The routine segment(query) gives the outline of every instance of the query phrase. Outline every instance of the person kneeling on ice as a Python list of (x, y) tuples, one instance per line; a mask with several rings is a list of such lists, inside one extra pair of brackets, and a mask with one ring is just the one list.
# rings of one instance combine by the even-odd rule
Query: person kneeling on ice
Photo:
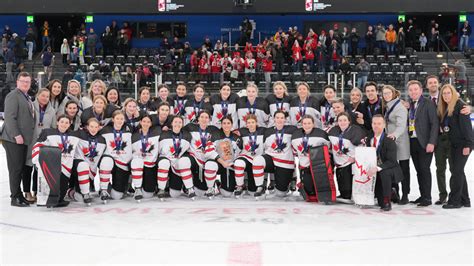
[(57, 119), (57, 129), (44, 129), (41, 133), (36, 143), (33, 147), (32, 154), (32, 162), (37, 168), (40, 177), (46, 175), (43, 172), (43, 168), (39, 161), (39, 155), (41, 147), (46, 146), (58, 147), (61, 151), (61, 174), (59, 180), (59, 200), (57, 205), (52, 207), (64, 207), (69, 205), (69, 202), (64, 200), (68, 187), (69, 179), (71, 175), (71, 169), (73, 165), (74, 156), (79, 140), (69, 129), (72, 121), (65, 115), (60, 115)]
[(373, 167), (367, 170), (367, 176), (376, 176), (375, 194), (379, 205), (383, 211), (391, 211), (391, 195), (392, 189), (391, 187), (392, 183), (398, 183), (402, 179), (403, 174), (397, 160), (397, 153), (396, 144), (394, 140), (386, 136), (386, 134), (384, 130), (386, 125), (384, 117), (379, 114), (373, 116), (372, 121), (372, 132), (369, 133), (365, 140), (366, 146), (376, 148), (377, 160), (377, 167)]
[[(319, 128), (315, 128), (314, 118), (308, 114), (302, 117), (302, 128), (295, 131), (292, 136), (292, 146), (296, 156), (299, 160), (299, 166), (300, 176), (302, 184), (297, 185), (300, 187), (302, 186), (301, 194), (306, 201), (314, 202), (323, 201), (328, 204), (332, 201), (323, 197), (318, 197), (326, 191), (322, 192), (319, 186), (326, 182), (322, 179), (324, 178), (328, 179), (329, 175), (326, 170), (326, 174), (325, 178), (322, 170), (326, 166), (325, 163), (316, 169), (316, 165), (312, 165), (312, 157), (309, 151), (313, 148), (320, 146), (327, 146), (326, 149), (330, 146), (330, 143), (328, 135), (325, 131)], [(321, 180), (316, 187), (318, 177)], [(327, 159), (330, 161), (329, 153), (327, 153)], [(332, 172), (332, 166), (331, 169), (324, 169)]]
[(156, 162), (158, 157), (159, 147), (158, 148), (159, 138), (162, 133), (160, 127), (152, 128), (152, 117), (149, 115), (145, 115), (141, 117), (139, 124), (139, 130), (132, 135), (132, 146), (133, 158), (131, 162), (132, 186), (134, 189), (134, 196), (135, 200), (139, 201), (143, 198), (152, 198), (156, 187), (157, 170), (157, 166)]
[(100, 159), (101, 159), (106, 147), (106, 143), (104, 138), (98, 134), (101, 126), (99, 121), (95, 118), (89, 118), (86, 124), (86, 128), (76, 132), (79, 139), (78, 146), (76, 150), (70, 182), (70, 188), (67, 195), (72, 199), (83, 202), (89, 206), (92, 202), (92, 197), (90, 194), (90, 190), (93, 186), (94, 178), (96, 175)]
[(208, 110), (204, 109), (199, 112), (197, 118), (198, 124), (189, 123), (185, 128), (191, 135), (192, 138), (189, 151), (188, 160), (184, 159), (183, 164), (183, 169), (191, 169), (193, 176), (193, 183), (196, 189), (196, 194), (210, 198), (214, 197), (215, 193), (214, 186), (218, 169), (218, 165), (217, 162), (220, 158), (215, 149), (215, 142), (220, 134), (218, 129), (214, 126), (210, 126), (209, 122), (211, 118), (211, 114)]
[[(130, 176), (129, 164), (132, 158), (132, 149), (131, 132), (128, 126), (125, 125), (125, 116), (123, 112), (117, 109), (112, 115), (112, 123), (103, 128), (101, 132), (102, 136), (105, 138), (107, 146), (99, 166), (100, 186), (100, 197), (104, 204), (111, 198), (114, 199), (121, 199), (128, 188), (129, 175)], [(112, 186), (109, 188), (110, 181), (112, 178)]]
[(162, 200), (166, 197), (166, 186), (169, 180), (169, 193), (171, 197), (178, 197), (182, 194), (181, 190), (183, 189), (188, 197), (192, 199), (196, 196), (194, 189), (191, 168), (191, 164), (187, 155), (190, 147), (191, 135), (188, 131), (183, 130), (184, 120), (182, 116), (173, 116), (171, 120), (171, 129), (161, 134), (159, 145), (158, 172), (157, 174), (158, 190), (157, 196)]
[(265, 197), (264, 173), (274, 173), (275, 177), (275, 181), (276, 195), (280, 197), (285, 197), (288, 192), (290, 183), (293, 176), (295, 165), (293, 153), (291, 146), (291, 140), (293, 132), (297, 130), (295, 126), (285, 125), (287, 113), (280, 111), (276, 111), (274, 115), (275, 127), (266, 129), (264, 137), (264, 155), (258, 156), (254, 159), (253, 166), (253, 174), (257, 188), (257, 189), (254, 195), (257, 200), (261, 197)]

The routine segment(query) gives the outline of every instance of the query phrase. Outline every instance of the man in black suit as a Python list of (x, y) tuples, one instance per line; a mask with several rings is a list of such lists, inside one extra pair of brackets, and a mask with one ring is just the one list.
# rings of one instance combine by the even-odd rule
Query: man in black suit
[(378, 203), (382, 210), (387, 211), (391, 211), (391, 203), (392, 183), (397, 183), (401, 181), (403, 177), (403, 174), (397, 160), (397, 148), (394, 140), (386, 136), (384, 130), (386, 126), (384, 117), (380, 114), (377, 114), (372, 117), (372, 132), (370, 132), (365, 141), (367, 147), (368, 146), (375, 147), (377, 152), (377, 167), (374, 167), (368, 170), (368, 175), (372, 176), (376, 174), (377, 178), (376, 182), (375, 193)]
[(24, 197), (20, 187), (22, 171), (26, 161), (28, 152), (27, 151), (28, 147), (33, 141), (33, 135), (35, 123), (35, 114), (32, 102), (28, 94), (31, 84), (31, 76), (25, 72), (21, 72), (17, 78), (17, 88), (9, 93), (5, 100), (5, 114), (4, 129), (2, 133), (3, 145), (6, 151), (7, 163), (9, 174), (9, 178), (11, 194), (11, 206), (25, 207), (32, 203), (27, 201)]
[(437, 114), (435, 103), (431, 100), (422, 96), (423, 89), (422, 85), (419, 81), (413, 80), (408, 82), (407, 86), (410, 99), (409, 118), (409, 123), (408, 127), (410, 139), (410, 152), (417, 174), (418, 182), (421, 196), (416, 200), (412, 202), (421, 207), (432, 205), (431, 194), (432, 178), (430, 168), (434, 150), (438, 140), (439, 128), (439, 120)]

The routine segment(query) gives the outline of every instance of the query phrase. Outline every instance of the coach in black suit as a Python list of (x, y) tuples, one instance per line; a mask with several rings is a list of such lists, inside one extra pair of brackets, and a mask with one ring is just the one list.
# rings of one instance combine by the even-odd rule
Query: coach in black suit
[(421, 196), (416, 200), (412, 202), (422, 207), (428, 206), (432, 204), (431, 195), (432, 178), (430, 168), (434, 150), (437, 143), (439, 131), (439, 121), (437, 114), (436, 105), (429, 99), (422, 96), (423, 89), (422, 85), (419, 81), (413, 80), (407, 83), (410, 100), (408, 129), (410, 138), (410, 152), (417, 174), (419, 187)]
[(372, 125), (371, 123), (372, 130), (365, 140), (366, 146), (375, 147), (377, 152), (377, 167), (368, 170), (368, 175), (377, 175), (375, 194), (380, 207), (385, 211), (391, 211), (391, 202), (392, 184), (400, 182), (403, 178), (403, 173), (397, 161), (397, 147), (394, 140), (386, 136), (384, 130), (386, 126), (384, 117), (380, 114), (377, 114), (372, 117)]
[(30, 98), (27, 94), (30, 88), (31, 82), (31, 77), (27, 72), (22, 72), (18, 75), (17, 82), (17, 88), (9, 93), (5, 98), (4, 129), (2, 133), (3, 145), (5, 149), (7, 158), (7, 165), (9, 173), (9, 178), (11, 194), (11, 205), (21, 207), (29, 206), (29, 203), (24, 197), (20, 187), (22, 171), (26, 161), (28, 147), (33, 141), (33, 135), (35, 123), (33, 104)]

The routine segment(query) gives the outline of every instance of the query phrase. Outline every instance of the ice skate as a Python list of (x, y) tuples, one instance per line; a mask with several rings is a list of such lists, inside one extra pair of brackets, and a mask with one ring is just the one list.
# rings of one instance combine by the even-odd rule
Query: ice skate
[(166, 195), (166, 191), (161, 189), (160, 189), (157, 194), (158, 199), (163, 202), (164, 200), (165, 202)]
[(91, 206), (92, 204), (92, 195), (91, 197), (90, 193), (85, 193), (87, 194), (83, 194), (83, 198), (84, 202), (87, 206)]
[(134, 198), (139, 204), (143, 198), (143, 192), (141, 187), (139, 187), (134, 189)]
[(234, 191), (234, 196), (237, 198), (241, 198), (243, 194), (243, 187), (241, 186), (236, 186), (235, 190)]
[(204, 196), (208, 197), (211, 201), (214, 198), (215, 194), (214, 187), (210, 187), (204, 194)]
[(104, 189), (100, 191), (100, 199), (102, 200), (103, 204), (107, 204), (107, 202), (111, 197), (107, 190)]
[(259, 186), (254, 194), (254, 196), (257, 201), (265, 199), (266, 196), (264, 187), (263, 186)]
[(187, 196), (189, 198), (194, 201), (195, 200), (196, 194), (194, 190), (194, 188), (191, 188), (187, 189), (185, 193)]

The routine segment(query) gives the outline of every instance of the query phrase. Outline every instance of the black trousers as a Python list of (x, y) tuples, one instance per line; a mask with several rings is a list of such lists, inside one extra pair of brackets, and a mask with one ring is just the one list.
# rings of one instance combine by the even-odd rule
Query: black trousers
[(452, 175), (450, 179), (450, 190), (448, 202), (449, 204), (458, 205), (468, 203), (470, 202), (466, 177), (464, 170), (466, 164), (469, 157), (469, 155), (465, 157), (462, 153), (463, 147), (451, 147), (451, 156), (453, 159)]
[(421, 198), (422, 200), (431, 201), (431, 196), (432, 178), (430, 168), (433, 156), (433, 153), (427, 153), (424, 147), (422, 147), (417, 138), (410, 138), (410, 151), (411, 155), (417, 174), (417, 176)]
[(233, 192), (235, 190), (236, 184), (235, 177), (235, 173), (233, 169), (231, 168), (228, 169), (224, 167), (219, 163), (218, 164), (218, 170), (217, 174), (220, 175), (220, 179), (221, 183), (220, 187), (225, 190), (229, 192)]
[(384, 201), (390, 202), (391, 192), (392, 178), (393, 172), (389, 169), (387, 170), (383, 170), (377, 173), (375, 189), (375, 195), (378, 201), (379, 206), (383, 206)]
[(273, 159), (270, 155), (264, 155), (262, 156), (265, 160), (266, 165), (264, 169), (264, 173), (273, 173), (275, 178), (275, 188), (280, 191), (288, 191), (290, 183), (293, 177), (293, 174), (294, 170), (275, 166)]
[[(37, 192), (38, 173), (35, 167), (31, 166), (25, 165), (23, 169), (22, 176), (23, 192), (29, 192), (34, 191), (32, 192)], [(31, 187), (31, 180), (33, 180), (33, 187)]]
[(20, 186), (22, 180), (22, 176), (23, 168), (25, 165), (28, 145), (22, 145), (6, 141), (2, 142), (6, 152), (7, 162), (7, 166), (9, 173), (9, 182), (11, 195), (9, 196), (12, 198), (20, 196), (22, 193)]
[[(399, 163), (401, 169), (403, 174), (403, 178), (401, 182), (402, 190), (403, 195), (408, 196), (408, 195), (410, 192), (410, 172), (409, 159), (407, 160), (400, 160)], [(392, 186), (397, 190), (395, 191), (399, 191), (399, 184), (397, 183), (396, 183)]]
[(347, 166), (339, 168), (336, 169), (336, 174), (338, 186), (340, 194), (340, 196), (344, 199), (351, 199), (352, 195), (352, 184), (353, 180), (352, 169), (352, 164), (347, 165)]

